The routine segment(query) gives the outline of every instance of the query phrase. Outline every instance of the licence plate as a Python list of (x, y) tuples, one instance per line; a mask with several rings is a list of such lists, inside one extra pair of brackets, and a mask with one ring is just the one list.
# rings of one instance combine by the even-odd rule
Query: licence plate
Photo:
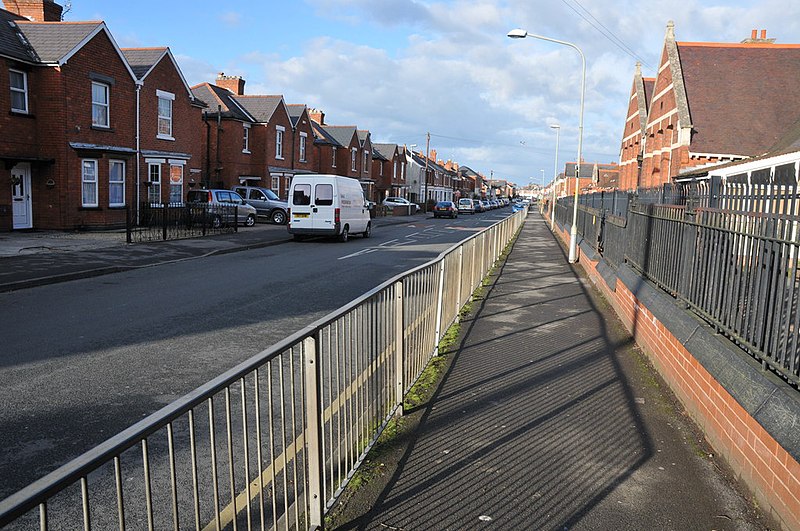
[(296, 218), (308, 218), (310, 214), (306, 213), (293, 213), (293, 217)]

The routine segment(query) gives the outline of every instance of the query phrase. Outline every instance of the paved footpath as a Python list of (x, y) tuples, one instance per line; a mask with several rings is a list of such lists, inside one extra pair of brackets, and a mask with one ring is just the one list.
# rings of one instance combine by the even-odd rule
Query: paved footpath
[(660, 529), (687, 530), (766, 529), (764, 518), (725, 480), (694, 427), (685, 419), (610, 310), (592, 297), (586, 282), (570, 267), (562, 249), (538, 214), (532, 212), (511, 252), (473, 318), (465, 322), (462, 343), (397, 470), (369, 514), (344, 524), (340, 529), (421, 530)]

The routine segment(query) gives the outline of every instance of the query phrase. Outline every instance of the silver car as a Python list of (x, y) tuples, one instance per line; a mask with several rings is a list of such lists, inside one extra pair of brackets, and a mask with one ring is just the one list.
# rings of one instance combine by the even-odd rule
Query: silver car
[(281, 200), (271, 189), (262, 187), (256, 187), (240, 185), (233, 188), (245, 201), (256, 209), (258, 217), (267, 219), (273, 223), (282, 225), (287, 222), (288, 203)]
[(236, 222), (250, 227), (255, 225), (257, 212), (253, 206), (247, 204), (239, 194), (231, 190), (215, 189), (203, 189), (199, 190), (189, 190), (186, 201), (190, 205), (205, 205), (205, 213), (208, 217), (208, 223), (214, 228), (218, 228), (225, 224), (231, 224), (234, 220), (234, 213), (236, 213)]

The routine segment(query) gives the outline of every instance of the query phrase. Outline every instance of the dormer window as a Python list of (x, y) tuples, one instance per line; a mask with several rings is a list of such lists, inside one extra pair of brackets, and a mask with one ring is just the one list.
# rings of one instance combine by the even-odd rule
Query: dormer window
[(11, 109), (12, 112), (28, 113), (28, 92), (27, 75), (25, 72), (14, 70), (10, 70)]

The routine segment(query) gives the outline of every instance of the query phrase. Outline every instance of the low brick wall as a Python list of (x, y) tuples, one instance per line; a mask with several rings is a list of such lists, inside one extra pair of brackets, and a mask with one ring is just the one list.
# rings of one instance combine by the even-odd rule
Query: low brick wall
[[(591, 249), (581, 244), (578, 263), (610, 303), (624, 324), (694, 420), (702, 428), (709, 443), (753, 494), (761, 508), (772, 515), (784, 529), (800, 530), (800, 393), (771, 373), (763, 371), (757, 362), (725, 338), (714, 334), (713, 329), (682, 307), (673, 299), (647, 282), (626, 264), (613, 269)], [(565, 242), (569, 242), (569, 227), (560, 227), (556, 224), (556, 234)]]

